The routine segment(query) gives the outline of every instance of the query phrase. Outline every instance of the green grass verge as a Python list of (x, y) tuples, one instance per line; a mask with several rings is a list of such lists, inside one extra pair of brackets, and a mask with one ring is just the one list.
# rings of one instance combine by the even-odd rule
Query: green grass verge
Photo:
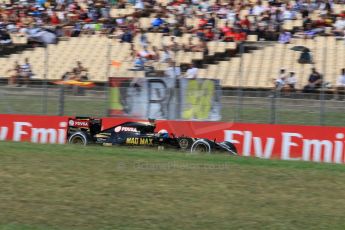
[(345, 166), (342, 165), (279, 161), (221, 155), (201, 155), (178, 152), (158, 151), (151, 149), (99, 147), (80, 147), (68, 145), (42, 145), (0, 142), (0, 230), (67, 229), (285, 229), (344, 229), (345, 207), (344, 191), (345, 187)]
[[(59, 113), (60, 106), (58, 97), (49, 96), (44, 100), (43, 95), (33, 95), (29, 96), (23, 95), (7, 95), (2, 101), (0, 97), (0, 113), (38, 114), (58, 115)], [(82, 115), (105, 116), (107, 109), (107, 104), (104, 99), (94, 98), (90, 99), (81, 97), (66, 97), (64, 103), (64, 113), (71, 116), (76, 115)], [(47, 107), (43, 109), (43, 105), (46, 99), (47, 103)]]

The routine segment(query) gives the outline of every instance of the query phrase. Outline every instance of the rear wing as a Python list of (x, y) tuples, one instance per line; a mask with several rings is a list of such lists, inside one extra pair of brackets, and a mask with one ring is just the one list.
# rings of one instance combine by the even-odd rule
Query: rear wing
[(69, 118), (68, 121), (68, 128), (69, 130), (80, 129), (89, 131), (91, 134), (95, 134), (101, 131), (102, 123), (102, 119), (98, 118), (86, 117), (76, 117), (72, 118)]

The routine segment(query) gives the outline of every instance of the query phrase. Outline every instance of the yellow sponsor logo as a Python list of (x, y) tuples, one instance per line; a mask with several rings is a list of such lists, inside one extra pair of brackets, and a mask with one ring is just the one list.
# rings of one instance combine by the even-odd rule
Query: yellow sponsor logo
[(211, 110), (212, 106), (212, 102), (216, 89), (213, 80), (204, 80), (201, 84), (196, 80), (189, 80), (186, 90), (186, 96), (185, 100), (187, 105), (185, 109), (183, 109), (182, 114), (182, 119), (207, 119)]
[(135, 145), (153, 145), (153, 139), (151, 138), (127, 138), (126, 140), (126, 144)]

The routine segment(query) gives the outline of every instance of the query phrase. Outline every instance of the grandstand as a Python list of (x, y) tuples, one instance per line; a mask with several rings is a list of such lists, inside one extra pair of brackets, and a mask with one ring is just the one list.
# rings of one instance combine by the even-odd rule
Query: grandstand
[[(274, 43), (253, 51), (249, 53), (245, 53), (241, 56), (232, 58), (228, 61), (223, 61), (215, 65), (208, 65), (206, 69), (201, 71), (200, 77), (214, 76), (222, 80), (222, 85), (227, 86), (235, 86), (267, 88), (272, 86), (272, 79), (276, 77), (280, 69), (284, 68), (295, 71), (298, 78), (298, 88), (302, 88), (307, 82), (310, 69), (314, 66), (325, 75), (325, 81), (335, 85), (339, 74), (339, 70), (344, 67), (344, 63), (338, 60), (344, 60), (345, 56), (345, 46), (344, 41), (338, 41), (333, 37), (317, 37), (313, 40), (297, 39), (293, 39), (290, 44), (284, 44)], [(300, 53), (290, 49), (294, 46), (304, 46), (310, 49), (314, 55), (314, 64), (299, 64), (297, 61)], [(239, 83), (238, 77), (242, 77), (242, 84)]]
[[(182, 66), (193, 63), (197, 63), (199, 68), (198, 78), (219, 78), (223, 87), (237, 87), (270, 89), (273, 85), (273, 79), (277, 77), (280, 68), (295, 71), (298, 78), (297, 88), (302, 88), (307, 82), (312, 65), (323, 74), (325, 81), (335, 85), (340, 71), (344, 66), (345, 51), (345, 43), (329, 33), (330, 27), (326, 25), (325, 32), (311, 39), (293, 37), (289, 44), (282, 44), (275, 41), (263, 41), (256, 33), (251, 33), (242, 41), (224, 41), (220, 39), (215, 39), (207, 42), (208, 53), (199, 51), (189, 52), (182, 49), (171, 53), (172, 57), (177, 64)], [(145, 77), (145, 71), (132, 71), (133, 65), (133, 56), (131, 56), (131, 44), (121, 41), (113, 35), (109, 36), (102, 34), (101, 30), (97, 28), (94, 35), (82, 34), (77, 37), (69, 37), (70, 33), (66, 33), (57, 44), (51, 44), (45, 48), (41, 46), (22, 50), (1, 56), (0, 61), (0, 78), (8, 79), (8, 70), (16, 60), (21, 63), (28, 57), (34, 74), (34, 79), (40, 80), (44, 79), (57, 80), (74, 67), (77, 61), (81, 61), (88, 70), (90, 80), (102, 83), (107, 82), (108, 77)], [(156, 5), (150, 6), (145, 10), (138, 10), (135, 5), (126, 3), (124, 8), (119, 8), (115, 5), (111, 6), (110, 17), (116, 19), (126, 17), (135, 18), (138, 13), (137, 21), (139, 28), (145, 31), (149, 45), (150, 51), (154, 45), (160, 50), (165, 46), (170, 46), (171, 37), (175, 37), (176, 42), (181, 45), (188, 43), (190, 37), (193, 44), (197, 46), (201, 40), (196, 36), (197, 31), (187, 30), (179, 37), (155, 31), (150, 29), (152, 20), (160, 15)], [(303, 30), (303, 20), (301, 11), (296, 11), (296, 17), (292, 20), (285, 20), (281, 22), (284, 29), (293, 32)], [(299, 64), (297, 60), (300, 53), (290, 49), (295, 46), (305, 46), (311, 50), (314, 62), (313, 64)], [(255, 23), (256, 17), (252, 12), (253, 6), (248, 5), (257, 1), (231, 1), (241, 5), (239, 12), (239, 18), (249, 15), (250, 23)], [(196, 13), (185, 18), (185, 28), (198, 28), (200, 21), (199, 14)], [(11, 32), (12, 41), (14, 45), (24, 45), (28, 42), (26, 38)], [(216, 17), (215, 28), (221, 28), (229, 22), (231, 27), (237, 26), (233, 21)], [(157, 71), (164, 71), (167, 67), (168, 63), (156, 61), (149, 64)], [(140, 39), (140, 34), (136, 33), (133, 39), (134, 49), (138, 52), (143, 49)], [(332, 9), (332, 15), (340, 14), (345, 9), (344, 4), (333, 4)], [(159, 1), (161, 9), (171, 9), (174, 5), (175, 1)], [(323, 10), (319, 9), (310, 12), (310, 19), (319, 20)], [(171, 11), (162, 18), (167, 22), (177, 19), (170, 14), (175, 11)], [(263, 1), (263, 7), (271, 7), (268, 1)], [(219, 1), (206, 1), (212, 6)], [(110, 65), (114, 61), (119, 64), (115, 67)], [(80, 3), (81, 8), (87, 8), (84, 3)], [(203, 6), (194, 5), (194, 10)], [(292, 5), (296, 4), (295, 0), (290, 3)], [(229, 1), (223, 1), (224, 5)]]
[[(144, 71), (130, 71), (133, 64), (130, 60), (130, 43), (120, 43), (119, 41), (96, 35), (82, 37), (71, 37), (66, 40), (61, 41), (55, 45), (48, 45), (46, 51), (44, 47), (36, 48), (32, 50), (26, 50), (17, 54), (12, 54), (7, 57), (0, 59), (0, 76), (6, 76), (6, 72), (11, 64), (16, 61), (23, 62), (25, 58), (29, 58), (34, 72), (36, 79), (44, 79), (44, 74), (45, 58), (48, 63), (48, 71), (47, 79), (54, 80), (60, 79), (64, 73), (70, 70), (75, 65), (76, 61), (81, 61), (89, 70), (90, 76), (92, 76), (91, 80), (99, 82), (107, 82), (107, 65), (112, 61), (117, 61), (121, 63), (120, 68), (110, 68), (110, 76), (130, 76), (135, 77), (144, 76)], [(174, 60), (180, 64), (190, 64), (194, 60), (203, 60), (204, 57), (202, 52), (189, 52), (179, 51), (174, 54)], [(223, 53), (228, 49), (236, 49), (236, 43), (214, 42), (210, 42), (209, 47), (211, 53), (219, 52)], [(149, 33), (147, 34), (153, 45), (155, 43), (160, 50), (164, 44), (169, 45), (170, 36), (164, 36), (158, 33)], [(152, 63), (156, 70), (163, 70), (168, 64), (155, 62), (157, 63)], [(188, 34), (176, 40), (185, 44), (191, 35)], [(139, 36), (135, 36), (134, 42), (136, 50), (140, 50)], [(193, 38), (193, 43), (197, 45), (198, 39)]]
[[(326, 81), (335, 84), (340, 69), (343, 68), (344, 63), (338, 60), (344, 60), (345, 56), (345, 45), (343, 41), (338, 41), (333, 37), (317, 37), (313, 40), (293, 39), (291, 43), (286, 45), (277, 43), (270, 43), (264, 46), (257, 44), (259, 48), (250, 52), (231, 57), (227, 60), (217, 61), (213, 64), (207, 64), (199, 70), (199, 78), (217, 78), (222, 80), (222, 85), (226, 87), (237, 86), (266, 88), (272, 86), (272, 78), (276, 77), (280, 68), (284, 68), (295, 71), (299, 78), (298, 85), (300, 89), (306, 83), (312, 64), (299, 64), (297, 60), (300, 53), (292, 50), (291, 47), (301, 45), (309, 48), (314, 55), (314, 59), (316, 68), (324, 73)], [(110, 76), (131, 76), (135, 77), (144, 76), (144, 71), (129, 71), (133, 63), (128, 60), (130, 53), (130, 43), (123, 43), (103, 37), (94, 35), (85, 37), (72, 37), (65, 41), (61, 41), (56, 45), (49, 45), (46, 52), (44, 47), (40, 47), (30, 50), (26, 50), (17, 54), (12, 54), (7, 57), (0, 59), (0, 76), (6, 76), (6, 71), (15, 61), (22, 62), (25, 58), (29, 58), (35, 75), (35, 79), (44, 79), (44, 74), (45, 58), (47, 58), (48, 64), (48, 72), (47, 79), (54, 80), (61, 79), (64, 73), (70, 70), (75, 65), (76, 61), (80, 61), (89, 69), (89, 73), (92, 81), (103, 82), (107, 81), (107, 66), (112, 59), (122, 63), (119, 68), (110, 68)], [(202, 60), (205, 58), (201, 52), (188, 52), (180, 51), (175, 53), (175, 62), (182, 64), (186, 64), (191, 63), (196, 60)], [(210, 42), (208, 46), (211, 54), (220, 53), (224, 53), (228, 50), (236, 50), (238, 45), (235, 43), (219, 42)], [(159, 48), (161, 48), (162, 40), (168, 40), (169, 37), (164, 37), (160, 34), (150, 33), (148, 38), (152, 38), (153, 44), (160, 44)], [(163, 63), (152, 63), (157, 70), (162, 70), (167, 66)], [(181, 39), (182, 43), (189, 37), (184, 35)], [(135, 44), (139, 49), (139, 43), (135, 37)], [(238, 78), (243, 77), (240, 84)], [(325, 59), (327, 64), (323, 65)], [(249, 44), (253, 46), (253, 41)], [(110, 56), (106, 53), (110, 51)]]

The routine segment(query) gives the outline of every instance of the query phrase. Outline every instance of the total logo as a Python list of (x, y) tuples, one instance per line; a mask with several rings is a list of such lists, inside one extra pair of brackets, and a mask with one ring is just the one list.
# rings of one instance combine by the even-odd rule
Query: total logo
[(125, 131), (126, 132), (138, 132), (136, 128), (132, 127), (126, 127), (118, 126), (114, 128), (114, 131), (117, 132)]
[(90, 124), (86, 121), (81, 121), (69, 120), (69, 125), (72, 126), (84, 126), (82, 127), (87, 126)]

